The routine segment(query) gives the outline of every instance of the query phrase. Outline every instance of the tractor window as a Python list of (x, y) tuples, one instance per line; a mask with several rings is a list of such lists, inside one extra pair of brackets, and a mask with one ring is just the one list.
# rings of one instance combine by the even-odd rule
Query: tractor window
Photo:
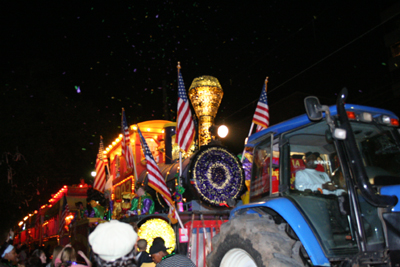
[(356, 122), (352, 122), (351, 126), (355, 135), (356, 141), (363, 159), (363, 161), (366, 171), (371, 183), (374, 183), (375, 176), (379, 183), (379, 176), (392, 176), (395, 184), (399, 183), (400, 171), (400, 145), (396, 142), (394, 137), (398, 134), (393, 127), (383, 126), (375, 124), (371, 124)]
[(325, 133), (328, 127), (324, 121), (320, 123), (313, 124), (287, 134), (283, 138), (288, 141), (284, 145), (289, 152), (284, 154), (291, 158), (287, 161), (290, 164), (285, 175), (290, 177), (283, 178), (287, 185), (286, 195), (296, 203), (303, 214), (318, 237), (325, 252), (328, 257), (334, 257), (348, 255), (352, 255), (358, 252), (358, 247), (355, 239), (349, 224), (349, 203), (346, 188), (346, 184), (342, 175), (336, 149), (333, 142), (328, 142)]
[(265, 197), (269, 195), (272, 182), (271, 178), (272, 174), (273, 162), (273, 156), (271, 143), (272, 141), (272, 135), (265, 140), (259, 145), (254, 149), (253, 159), (253, 163), (251, 179), (250, 188), (250, 200), (253, 202), (260, 198)]

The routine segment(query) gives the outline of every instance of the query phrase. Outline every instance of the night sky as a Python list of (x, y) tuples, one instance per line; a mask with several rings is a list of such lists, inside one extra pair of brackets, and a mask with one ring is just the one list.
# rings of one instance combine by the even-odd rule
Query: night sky
[[(194, 78), (203, 75), (211, 75), (219, 79), (225, 94), (215, 123), (225, 123), (230, 129), (230, 137), (224, 142), (233, 152), (239, 153), (248, 130), (265, 77), (269, 75), (268, 94), (272, 123), (283, 117), (290, 106), (274, 105), (284, 98), (299, 92), (311, 95), (317, 95), (332, 104), (341, 88), (348, 87), (350, 94), (348, 102), (389, 108), (398, 113), (398, 106), (385, 101), (382, 97), (391, 86), (392, 78), (387, 65), (389, 54), (383, 37), (391, 21), (383, 23), (379, 13), (397, 1), (301, 1), (295, 0), (275, 1), (96, 1), (11, 1), (1, 7), (1, 122), (0, 201), (2, 213), (8, 210), (14, 211), (10, 221), (19, 220), (26, 212), (35, 210), (63, 185), (77, 184), (81, 176), (90, 182), (90, 172), (94, 166), (100, 135), (103, 135), (106, 146), (120, 133), (121, 109), (125, 108), (129, 124), (155, 119), (166, 119), (175, 121), (177, 97), (177, 61), (181, 62), (183, 79), (188, 90)], [(163, 87), (167, 93), (163, 104)], [(299, 106), (304, 100), (298, 98)]]

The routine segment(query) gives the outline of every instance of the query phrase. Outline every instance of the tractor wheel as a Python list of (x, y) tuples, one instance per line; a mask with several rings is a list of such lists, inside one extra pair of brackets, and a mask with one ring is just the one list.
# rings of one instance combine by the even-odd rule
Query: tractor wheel
[(213, 250), (207, 257), (207, 266), (212, 267), (281, 267), (304, 266), (299, 254), (299, 250), (301, 243), (289, 237), (285, 230), (287, 224), (284, 223), (277, 225), (270, 215), (264, 215), (261, 217), (257, 214), (248, 214), (246, 215), (240, 215), (225, 223), (221, 227), (220, 233), (213, 238), (212, 243)]

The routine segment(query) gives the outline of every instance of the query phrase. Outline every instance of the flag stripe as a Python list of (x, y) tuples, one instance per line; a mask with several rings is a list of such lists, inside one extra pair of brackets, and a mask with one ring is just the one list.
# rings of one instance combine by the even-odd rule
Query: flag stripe
[(105, 161), (106, 155), (104, 155), (103, 150), (103, 141), (101, 136), (100, 140), (99, 151), (97, 155), (96, 164), (96, 175), (94, 181), (93, 188), (101, 192), (104, 192), (105, 184), (106, 184), (106, 180), (105, 165), (106, 167)]
[(266, 89), (266, 84), (264, 84), (260, 97), (259, 101), (258, 101), (256, 109), (253, 118), (253, 122), (258, 125), (256, 130), (257, 132), (265, 128), (268, 128), (269, 124), (269, 108), (267, 100)]
[(134, 161), (132, 149), (130, 143), (130, 139), (129, 126), (127, 122), (124, 109), (122, 111), (122, 118), (121, 123), (122, 133), (123, 137), (121, 141), (121, 153), (123, 157), (124, 157), (127, 164), (128, 168), (133, 169), (134, 167)]
[(190, 133), (193, 132), (194, 134), (194, 125), (191, 119), (191, 113), (189, 105), (184, 104), (182, 100), (180, 99), (179, 98), (178, 104), (180, 103), (179, 107), (180, 107), (178, 118), (179, 118), (178, 123), (179, 134), (180, 138), (183, 138), (183, 143), (185, 144), (189, 144), (192, 142), (194, 135)]
[(182, 76), (180, 72), (178, 72), (178, 104), (177, 108), (178, 112), (177, 122), (176, 137), (176, 142), (181, 149), (187, 152), (193, 140), (195, 132), (194, 124), (192, 119), (192, 115), (185, 89), (183, 80)]
[(173, 208), (174, 206), (171, 195), (169, 191), (165, 181), (163, 178), (159, 168), (153, 157), (153, 156), (139, 128), (138, 127), (138, 131), (140, 138), (143, 152), (147, 161), (146, 166), (148, 173), (147, 175), (148, 179), (148, 185), (161, 195), (169, 206)]

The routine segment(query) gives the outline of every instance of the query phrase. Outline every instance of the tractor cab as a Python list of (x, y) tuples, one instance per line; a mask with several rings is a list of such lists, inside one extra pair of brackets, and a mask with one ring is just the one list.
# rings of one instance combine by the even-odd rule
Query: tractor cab
[[(321, 106), (317, 100), (311, 98), (311, 104), (306, 102), (306, 110), (308, 105), (308, 115), (303, 115), (255, 134), (249, 141), (248, 146), (254, 146), (252, 176), (250, 187), (250, 202), (261, 202), (282, 197), (287, 198), (300, 212), (316, 237), (327, 259), (331, 262), (341, 262), (345, 259), (357, 258), (358, 263), (381, 264), (388, 262), (391, 256), (393, 262), (398, 246), (398, 238), (394, 238), (396, 230), (388, 228), (389, 221), (395, 221), (400, 218), (398, 213), (390, 211), (398, 209), (397, 197), (384, 195), (386, 186), (400, 185), (400, 137), (398, 129), (399, 123), (398, 119), (392, 112), (361, 106), (340, 104), (336, 107)], [(303, 250), (303, 258), (309, 257)]]

